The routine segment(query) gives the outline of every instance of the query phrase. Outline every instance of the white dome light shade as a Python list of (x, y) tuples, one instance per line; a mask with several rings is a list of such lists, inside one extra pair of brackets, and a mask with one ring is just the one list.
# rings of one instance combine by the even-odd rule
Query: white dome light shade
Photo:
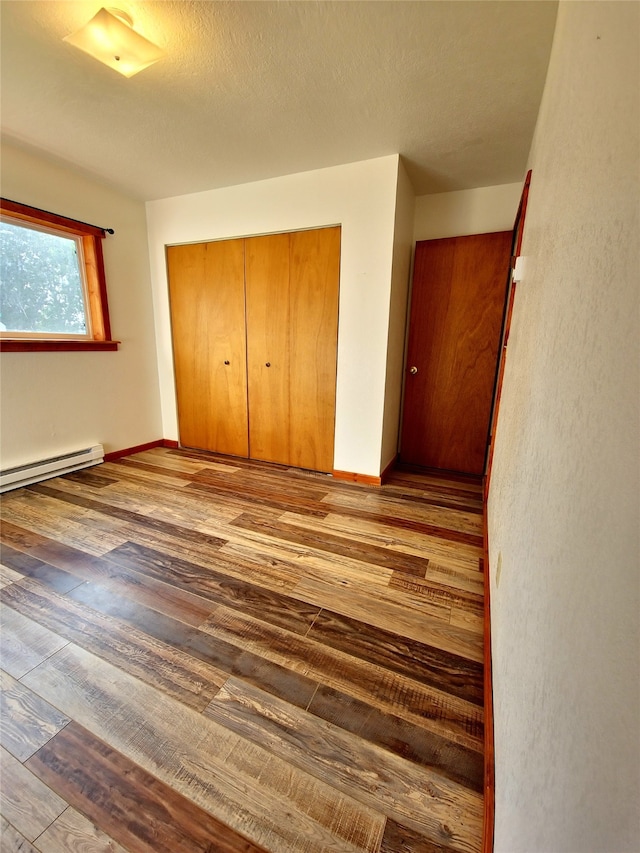
[(123, 12), (101, 8), (93, 18), (83, 27), (63, 40), (78, 48), (126, 77), (130, 77), (159, 60), (165, 55), (165, 51), (151, 42), (133, 29), (131, 19)]

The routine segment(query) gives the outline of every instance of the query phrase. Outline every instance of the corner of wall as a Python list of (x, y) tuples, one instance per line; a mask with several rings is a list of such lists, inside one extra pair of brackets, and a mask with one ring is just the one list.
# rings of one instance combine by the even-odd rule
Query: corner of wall
[(396, 200), (393, 230), (393, 250), (389, 304), (385, 392), (380, 471), (384, 471), (395, 458), (398, 450), (401, 410), (408, 303), (415, 197), (415, 193), (401, 157), (399, 157), (396, 190)]

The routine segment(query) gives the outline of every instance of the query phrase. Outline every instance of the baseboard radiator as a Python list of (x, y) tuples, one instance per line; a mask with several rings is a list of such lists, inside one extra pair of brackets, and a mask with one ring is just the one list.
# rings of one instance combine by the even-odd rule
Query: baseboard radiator
[(102, 445), (96, 445), (60, 455), (51, 457), (0, 471), (0, 493), (36, 482), (68, 473), (101, 463), (104, 459), (104, 450)]

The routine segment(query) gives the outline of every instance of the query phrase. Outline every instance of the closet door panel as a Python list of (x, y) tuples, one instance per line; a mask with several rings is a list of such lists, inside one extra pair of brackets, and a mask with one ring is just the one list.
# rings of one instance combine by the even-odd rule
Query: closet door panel
[(168, 247), (167, 254), (180, 441), (182, 445), (238, 456), (248, 456), (248, 432), (244, 282), (244, 239)]
[(289, 372), (290, 352), (289, 269), (289, 234), (276, 234), (246, 239), (245, 260), (247, 350), (247, 372), (249, 407), (249, 451), (251, 458), (291, 465), (288, 423), (291, 417)]
[(340, 245), (341, 231), (338, 227), (291, 233), (290, 238), (290, 408), (289, 430), (290, 442), (289, 465), (327, 472), (333, 470), (335, 414)]

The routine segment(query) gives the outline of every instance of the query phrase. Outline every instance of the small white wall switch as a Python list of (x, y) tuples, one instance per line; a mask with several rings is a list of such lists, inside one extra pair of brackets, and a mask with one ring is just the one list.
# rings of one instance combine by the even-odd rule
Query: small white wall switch
[(523, 256), (516, 257), (514, 269), (513, 274), (513, 281), (517, 283), (523, 281), (526, 265), (526, 258)]

